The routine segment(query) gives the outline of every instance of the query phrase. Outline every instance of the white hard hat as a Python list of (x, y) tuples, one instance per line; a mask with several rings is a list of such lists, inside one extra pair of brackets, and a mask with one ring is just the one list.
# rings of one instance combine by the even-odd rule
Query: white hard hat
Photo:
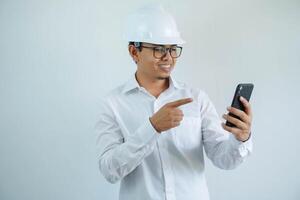
[(143, 42), (155, 44), (184, 44), (185, 42), (181, 37), (179, 32), (175, 21), (173, 17), (167, 12), (164, 9), (161, 5), (153, 5), (147, 6), (142, 8), (131, 14), (129, 16), (125, 25), (125, 30), (124, 39), (130, 42)]

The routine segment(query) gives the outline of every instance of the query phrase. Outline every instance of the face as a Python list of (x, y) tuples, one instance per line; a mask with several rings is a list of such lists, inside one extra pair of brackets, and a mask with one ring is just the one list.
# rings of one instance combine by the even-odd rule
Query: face
[[(138, 73), (143, 75), (143, 76), (151, 79), (154, 80), (154, 79), (161, 80), (169, 78), (170, 75), (172, 70), (173, 70), (176, 63), (176, 58), (172, 58), (170, 54), (170, 52), (167, 52), (165, 56), (158, 58), (154, 57), (153, 50), (153, 49), (146, 47), (153, 47), (162, 46), (160, 45), (156, 45), (148, 43), (142, 43), (142, 47), (143, 46), (141, 51), (136, 50), (136, 55), (132, 56), (137, 63), (138, 69)], [(167, 48), (177, 46), (175, 45), (165, 45), (163, 46)], [(131, 47), (134, 48), (136, 47)]]

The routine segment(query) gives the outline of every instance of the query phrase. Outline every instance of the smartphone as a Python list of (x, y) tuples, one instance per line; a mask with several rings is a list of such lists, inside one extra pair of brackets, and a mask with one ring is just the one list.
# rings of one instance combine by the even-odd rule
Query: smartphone
[[(252, 83), (242, 83), (237, 85), (234, 96), (232, 102), (231, 107), (233, 107), (243, 111), (245, 111), (245, 109), (242, 103), (239, 98), (240, 98), (241, 95), (243, 97), (249, 102), (254, 86)], [(230, 127), (236, 127), (236, 126), (228, 121), (226, 121), (226, 125)], [(229, 115), (234, 117), (240, 119), (239, 117), (231, 113), (229, 113)]]

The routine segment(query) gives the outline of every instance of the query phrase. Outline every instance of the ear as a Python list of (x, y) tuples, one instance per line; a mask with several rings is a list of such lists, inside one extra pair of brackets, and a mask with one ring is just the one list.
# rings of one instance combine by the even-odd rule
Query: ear
[(128, 49), (130, 55), (133, 59), (136, 64), (139, 60), (139, 56), (138, 52), (139, 52), (137, 48), (133, 45), (130, 45), (129, 44)]

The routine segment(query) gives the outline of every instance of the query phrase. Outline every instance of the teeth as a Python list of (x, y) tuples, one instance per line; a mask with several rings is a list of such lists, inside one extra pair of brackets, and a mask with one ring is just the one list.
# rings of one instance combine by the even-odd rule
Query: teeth
[(172, 66), (168, 65), (159, 65), (160, 67), (165, 68), (170, 68)]
[(171, 65), (161, 64), (159, 65), (158, 65), (161, 69), (167, 72), (170, 72), (172, 69)]

